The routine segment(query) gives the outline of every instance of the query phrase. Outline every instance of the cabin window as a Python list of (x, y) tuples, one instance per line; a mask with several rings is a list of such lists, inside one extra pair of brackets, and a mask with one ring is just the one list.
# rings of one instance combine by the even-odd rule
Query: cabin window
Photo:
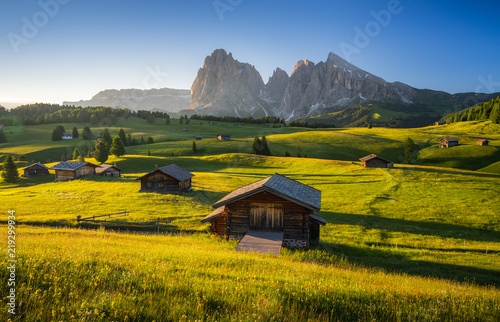
[(147, 188), (152, 188), (152, 182), (147, 182), (146, 184)]
[(164, 183), (163, 182), (159, 182), (158, 185), (159, 188), (162, 189), (164, 188)]
[(255, 230), (278, 231), (283, 231), (283, 214), (284, 212), (282, 204), (274, 203), (252, 203), (251, 207), (250, 218), (250, 228)]

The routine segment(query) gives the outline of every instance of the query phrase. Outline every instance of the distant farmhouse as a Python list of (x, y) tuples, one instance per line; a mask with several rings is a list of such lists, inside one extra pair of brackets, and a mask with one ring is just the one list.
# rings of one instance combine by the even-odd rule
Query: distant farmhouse
[(155, 165), (155, 170), (135, 180), (141, 180), (141, 192), (169, 193), (176, 192), (184, 192), (190, 189), (192, 181), (191, 178), (195, 176), (191, 173), (172, 163), (171, 165), (159, 168)]
[(96, 169), (96, 174), (106, 177), (121, 177), (121, 175), (122, 169), (119, 168), (115, 165), (103, 164), (97, 168)]
[(489, 141), (485, 139), (479, 139), (481, 140), (477, 140), (476, 143), (477, 145), (482, 146), (487, 146), (489, 145)]
[(371, 154), (367, 156), (359, 159), (364, 167), (369, 167), (388, 168), (392, 168), (394, 165), (394, 163), (385, 159), (374, 154)]
[(221, 134), (220, 133), (217, 137), (218, 140), (225, 141), (230, 141), (230, 135)]
[(241, 239), (250, 231), (267, 231), (284, 232), (283, 245), (293, 247), (306, 247), (313, 241), (318, 241), (320, 234), (320, 225), (326, 225), (326, 220), (314, 213), (321, 209), (321, 191), (278, 174), (274, 175), (237, 189), (211, 206), (216, 210), (202, 219), (202, 223), (210, 222), (210, 231), (218, 236), (233, 239)]
[(73, 137), (72, 133), (67, 132), (63, 132), (62, 137), (62, 139), (66, 139), (70, 140), (74, 138)]
[(460, 145), (459, 144), (459, 139), (454, 137), (448, 138), (445, 137), (440, 140), (440, 147), (443, 148), (448, 148), (452, 147)]
[(32, 164), (24, 168), (23, 167), (24, 172), (22, 176), (25, 177), (29, 177), (41, 175), (49, 175), (49, 168), (42, 164), (37, 162), (37, 163)]
[(72, 180), (77, 179), (83, 176), (91, 175), (95, 175), (96, 173), (95, 169), (99, 166), (88, 162), (79, 162), (65, 161), (57, 164), (51, 167), (50, 169), (55, 170), (55, 181), (61, 181)]
[(433, 125), (438, 126), (444, 125), (447, 123), (443, 122), (435, 122), (435, 124)]
[(195, 138), (195, 140), (201, 140), (204, 138), (200, 135), (196, 135)]

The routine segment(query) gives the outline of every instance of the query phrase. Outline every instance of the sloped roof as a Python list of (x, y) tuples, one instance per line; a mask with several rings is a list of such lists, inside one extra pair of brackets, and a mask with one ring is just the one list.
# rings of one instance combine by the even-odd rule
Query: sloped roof
[(391, 163), (391, 161), (389, 161), (381, 157), (374, 154), (371, 154), (369, 155), (359, 159), (360, 161), (365, 162), (369, 161), (373, 159), (377, 158), (384, 161), (388, 163)]
[(225, 206), (222, 206), (216, 209), (211, 213), (207, 216), (201, 220), (201, 223), (205, 223), (217, 218), (221, 216), (224, 211)]
[(30, 165), (23, 168), (23, 170), (28, 169), (35, 166), (39, 166), (45, 169), (50, 169), (41, 163), (37, 162), (35, 163), (34, 163)]
[(442, 138), (441, 140), (445, 140), (449, 142), (458, 142), (459, 140), (458, 138), (454, 137), (444, 137), (446, 138)]
[(193, 174), (174, 164), (172, 164), (167, 166), (159, 168), (141, 177), (136, 179), (137, 180), (141, 179), (157, 171), (159, 171), (179, 181), (185, 181), (195, 176)]
[(475, 142), (489, 142), (489, 140), (485, 139), (480, 139)]
[(324, 226), (326, 225), (326, 219), (316, 214), (311, 214), (309, 217), (311, 218), (309, 219), (315, 222)]
[(242, 187), (235, 190), (211, 206), (214, 208), (218, 208), (260, 192), (267, 191), (278, 196), (296, 203), (306, 208), (319, 211), (321, 207), (321, 191), (276, 173), (276, 174), (248, 185)]
[(114, 168), (120, 171), (124, 171), (122, 169), (117, 167), (118, 166), (107, 164), (103, 164), (97, 168), (96, 169), (96, 173), (98, 174), (103, 172), (111, 168)]
[(67, 161), (63, 161), (51, 167), (50, 169), (54, 170), (58, 170), (75, 171), (80, 168), (86, 165), (92, 166), (97, 168), (99, 166), (88, 162), (79, 162)]

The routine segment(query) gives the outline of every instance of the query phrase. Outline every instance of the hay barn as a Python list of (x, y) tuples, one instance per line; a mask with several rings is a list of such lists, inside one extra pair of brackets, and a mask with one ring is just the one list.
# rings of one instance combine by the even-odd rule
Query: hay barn
[(141, 192), (169, 193), (176, 192), (184, 192), (192, 188), (191, 187), (193, 174), (174, 164), (173, 164), (159, 168), (155, 165), (155, 170), (137, 179), (141, 181)]

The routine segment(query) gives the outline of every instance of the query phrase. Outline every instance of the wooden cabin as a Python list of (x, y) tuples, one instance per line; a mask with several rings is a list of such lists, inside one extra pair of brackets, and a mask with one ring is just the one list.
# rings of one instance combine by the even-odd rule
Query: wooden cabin
[(359, 159), (364, 167), (368, 167), (387, 168), (392, 168), (394, 165), (394, 163), (385, 159), (374, 154), (371, 154), (367, 156)]
[(104, 177), (121, 177), (121, 172), (124, 171), (116, 166), (116, 165), (103, 164), (97, 168), (96, 169), (96, 174), (100, 175)]
[(481, 140), (477, 140), (476, 143), (477, 145), (482, 146), (487, 146), (489, 145), (489, 141), (484, 139), (479, 139)]
[(41, 175), (49, 175), (49, 168), (42, 164), (37, 162), (37, 163), (32, 164), (24, 168), (23, 167), (24, 172), (22, 176), (25, 177), (29, 177)]
[(445, 147), (448, 148), (452, 147), (460, 145), (459, 144), (459, 139), (457, 138), (445, 138), (447, 137), (440, 139), (440, 147), (443, 148)]
[(221, 134), (220, 133), (217, 137), (218, 140), (223, 141), (230, 141), (230, 135)]
[(438, 126), (444, 125), (447, 123), (443, 122), (435, 122), (435, 124), (433, 125)]
[(320, 225), (326, 225), (326, 220), (314, 213), (321, 209), (321, 191), (288, 178), (279, 174), (274, 175), (237, 189), (211, 206), (216, 210), (202, 219), (202, 223), (210, 222), (210, 231), (221, 237), (238, 240), (243, 238), (250, 231), (275, 231), (284, 233), (283, 245), (291, 247), (308, 247), (312, 241), (319, 241)]
[(200, 135), (196, 135), (194, 138), (196, 139), (194, 140), (201, 140), (204, 138)]
[(63, 161), (51, 167), (50, 169), (55, 170), (55, 181), (61, 181), (72, 180), (77, 179), (83, 176), (91, 175), (95, 175), (96, 171), (97, 165), (87, 162), (81, 162)]
[(171, 165), (159, 168), (155, 165), (155, 170), (135, 180), (141, 180), (141, 192), (169, 193), (176, 192), (184, 192), (191, 189), (191, 178), (195, 176), (191, 173), (172, 163)]

